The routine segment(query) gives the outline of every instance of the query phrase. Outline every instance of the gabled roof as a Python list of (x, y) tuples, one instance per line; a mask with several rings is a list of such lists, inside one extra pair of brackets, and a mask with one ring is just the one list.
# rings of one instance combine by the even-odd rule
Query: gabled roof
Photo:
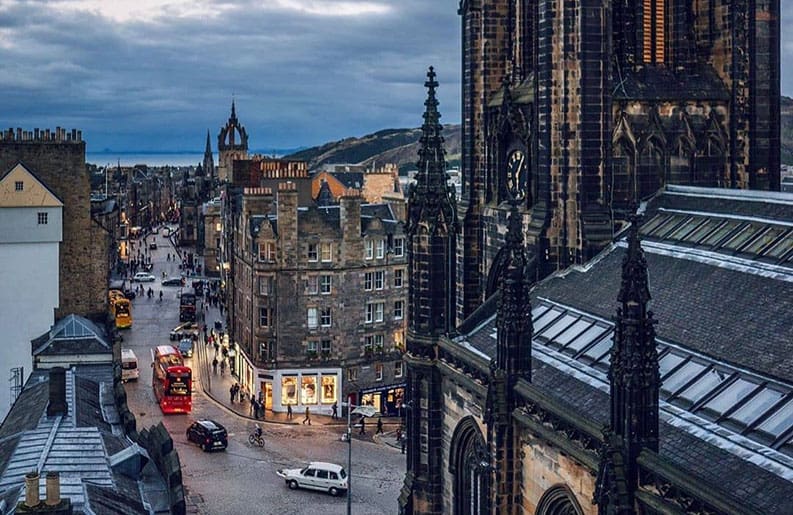
[[(63, 207), (63, 203), (57, 195), (29, 169), (21, 163), (17, 164), (0, 177), (0, 207)], [(23, 185), (23, 190), (16, 191), (16, 185), (20, 181)]]
[(33, 356), (48, 355), (93, 354), (101, 354), (112, 352), (112, 344), (108, 341), (104, 331), (91, 321), (78, 315), (70, 314), (60, 320), (47, 332), (32, 341)]

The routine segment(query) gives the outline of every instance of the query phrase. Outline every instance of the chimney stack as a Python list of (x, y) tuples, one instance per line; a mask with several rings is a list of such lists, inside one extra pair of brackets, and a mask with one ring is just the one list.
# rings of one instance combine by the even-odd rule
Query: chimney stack
[(47, 416), (67, 415), (68, 411), (68, 406), (66, 402), (66, 379), (65, 375), (66, 371), (63, 367), (55, 367), (50, 370), (49, 377), (49, 403), (47, 409)]

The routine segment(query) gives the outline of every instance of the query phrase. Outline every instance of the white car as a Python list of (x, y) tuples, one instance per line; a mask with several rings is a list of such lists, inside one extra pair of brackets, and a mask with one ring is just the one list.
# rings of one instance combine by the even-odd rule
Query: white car
[(348, 487), (348, 479), (347, 474), (343, 467), (335, 464), (323, 462), (311, 462), (309, 465), (301, 469), (280, 469), (276, 472), (279, 477), (283, 478), (290, 489), (304, 488), (317, 490), (327, 492), (334, 496), (341, 495), (347, 491)]
[(156, 280), (155, 276), (149, 273), (145, 272), (138, 272), (133, 276), (132, 281), (135, 282), (153, 282)]

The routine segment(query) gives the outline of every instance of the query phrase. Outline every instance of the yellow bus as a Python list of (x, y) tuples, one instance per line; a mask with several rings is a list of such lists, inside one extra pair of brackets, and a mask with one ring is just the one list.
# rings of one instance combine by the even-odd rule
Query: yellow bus
[(115, 296), (110, 298), (110, 309), (113, 316), (114, 316), (116, 327), (120, 329), (126, 328), (130, 328), (132, 324), (131, 304), (129, 300), (122, 296)]

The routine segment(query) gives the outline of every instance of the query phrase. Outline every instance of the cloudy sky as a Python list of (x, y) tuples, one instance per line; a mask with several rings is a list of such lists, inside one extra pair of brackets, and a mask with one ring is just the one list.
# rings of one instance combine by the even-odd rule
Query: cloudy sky
[[(232, 94), (236, 99), (238, 116), (249, 132), (251, 148), (261, 150), (311, 145), (390, 127), (420, 126), (425, 92), (423, 82), (427, 66), (435, 65), (440, 83), (439, 96), (444, 122), (460, 122), (460, 69), (458, 0), (0, 0), (0, 127), (61, 127), (82, 129), (90, 151), (159, 151), (202, 150), (208, 128), (215, 148), (217, 132), (228, 117)], [(793, 97), (793, 1), (782, 1), (782, 92)]]

